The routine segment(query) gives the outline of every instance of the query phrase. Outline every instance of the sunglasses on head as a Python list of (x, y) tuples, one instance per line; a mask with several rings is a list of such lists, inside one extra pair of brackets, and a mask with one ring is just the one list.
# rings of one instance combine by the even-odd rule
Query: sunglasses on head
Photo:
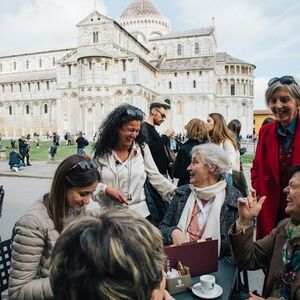
[(143, 118), (144, 114), (140, 109), (136, 108), (128, 108), (126, 111), (127, 115), (135, 117)]
[(268, 85), (269, 87), (277, 82), (281, 82), (279, 83), (289, 85), (292, 84), (296, 84), (298, 87), (298, 84), (292, 76), (284, 76), (282, 77), (275, 77), (271, 79), (268, 83)]
[(92, 169), (97, 169), (99, 165), (97, 160), (96, 159), (92, 159), (88, 161), (87, 160), (83, 160), (77, 163), (72, 167), (68, 170), (70, 171), (74, 169), (79, 166), (81, 170), (82, 171), (84, 172), (89, 170)]

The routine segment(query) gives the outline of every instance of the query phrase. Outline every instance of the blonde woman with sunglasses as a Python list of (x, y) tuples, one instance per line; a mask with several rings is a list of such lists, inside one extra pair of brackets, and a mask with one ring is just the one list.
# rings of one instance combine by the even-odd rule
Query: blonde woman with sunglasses
[(54, 176), (50, 192), (46, 194), (31, 207), (17, 222), (13, 230), (12, 247), (12, 255), (9, 286), (9, 299), (29, 299), (33, 300), (42, 299), (52, 299), (52, 292), (48, 275), (50, 262), (49, 257), (57, 239), (63, 230), (66, 220), (76, 216), (85, 214), (85, 207), (90, 201), (93, 193), (100, 180), (100, 175), (97, 169), (98, 165), (97, 161), (89, 158), (85, 156), (76, 154), (69, 157), (62, 162), (58, 167)]

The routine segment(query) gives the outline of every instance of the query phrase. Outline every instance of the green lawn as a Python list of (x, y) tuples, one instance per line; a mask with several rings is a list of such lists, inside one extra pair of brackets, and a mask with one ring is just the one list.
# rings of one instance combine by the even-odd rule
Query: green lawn
[(252, 165), (252, 161), (254, 157), (254, 153), (245, 153), (245, 154), (241, 156), (241, 160), (244, 166), (245, 165)]
[[(30, 159), (33, 160), (47, 160), (48, 158), (48, 150), (52, 143), (51, 141), (43, 141), (45, 142), (40, 142), (40, 148), (37, 148), (35, 142), (31, 142)], [(76, 144), (71, 146), (67, 146), (66, 147), (65, 142), (66, 141), (62, 140), (58, 149), (56, 157), (56, 160), (62, 160), (72, 154), (76, 153)], [(245, 153), (245, 154), (241, 156), (241, 158), (243, 165), (251, 165), (254, 157), (254, 153)], [(3, 147), (7, 147), (7, 157), (11, 149), (10, 141), (4, 139), (3, 143)], [(93, 146), (91, 142), (90, 144), (86, 149), (86, 153), (91, 156), (92, 156), (92, 148)]]
[[(30, 160), (47, 160), (48, 158), (48, 151), (52, 144), (52, 141), (42, 141), (44, 142), (40, 142), (40, 146), (38, 149), (35, 142), (31, 142), (30, 155)], [(58, 148), (56, 156), (56, 160), (62, 160), (67, 157), (75, 153), (76, 153), (76, 144), (71, 146), (67, 146), (65, 145), (65, 141), (61, 141), (60, 145)], [(10, 141), (6, 140), (2, 142), (3, 147), (6, 147), (7, 151), (7, 157), (12, 148), (11, 147)], [(91, 142), (90, 144), (86, 149), (86, 153), (91, 156), (92, 154), (92, 147)], [(18, 145), (18, 143), (15, 144)]]

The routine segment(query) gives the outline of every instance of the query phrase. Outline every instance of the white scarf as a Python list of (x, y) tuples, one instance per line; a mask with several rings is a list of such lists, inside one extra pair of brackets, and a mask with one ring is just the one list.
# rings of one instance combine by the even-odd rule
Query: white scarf
[(207, 201), (213, 201), (212, 207), (208, 218), (202, 238), (203, 239), (210, 237), (210, 238), (218, 240), (218, 253), (220, 254), (221, 239), (220, 228), (220, 219), (221, 209), (225, 200), (225, 195), (226, 181), (222, 180), (213, 185), (202, 188), (197, 187), (190, 185), (192, 191), (187, 201), (183, 210), (179, 221), (177, 227), (182, 230), (182, 232), (188, 236), (187, 230), (190, 223), (195, 202), (195, 200), (200, 199)]

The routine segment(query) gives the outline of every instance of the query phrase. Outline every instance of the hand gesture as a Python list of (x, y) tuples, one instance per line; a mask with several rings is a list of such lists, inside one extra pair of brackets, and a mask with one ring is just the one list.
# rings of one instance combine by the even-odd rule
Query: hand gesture
[(126, 199), (126, 198), (123, 194), (122, 192), (121, 192), (117, 189), (111, 187), (107, 187), (105, 191), (105, 194), (111, 198), (112, 199), (121, 203), (122, 204), (127, 204)]
[(174, 300), (176, 299), (172, 297), (166, 289), (164, 292), (164, 295), (163, 300)]
[(260, 297), (250, 292), (249, 294), (250, 298), (249, 296), (248, 300), (264, 300), (265, 298)]
[(256, 191), (252, 190), (250, 195), (248, 197), (244, 198), (239, 198), (238, 201), (239, 221), (240, 225), (246, 225), (253, 222), (252, 221), (253, 219), (258, 216), (259, 213), (266, 198), (266, 196), (260, 197), (262, 198), (257, 199)]
[(179, 229), (174, 229), (171, 234), (172, 243), (176, 245), (181, 245), (183, 243), (189, 242), (189, 241), (186, 235)]
[(173, 135), (173, 130), (169, 128), (165, 131), (165, 135), (168, 137), (171, 137), (172, 133)]

